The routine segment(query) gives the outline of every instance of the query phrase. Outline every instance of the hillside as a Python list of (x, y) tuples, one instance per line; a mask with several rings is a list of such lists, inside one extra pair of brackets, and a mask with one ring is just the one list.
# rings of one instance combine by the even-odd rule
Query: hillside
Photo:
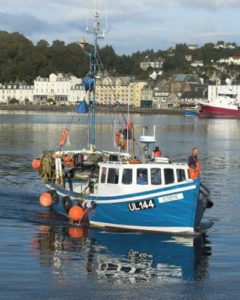
[[(47, 77), (51, 73), (70, 73), (78, 77), (83, 77), (87, 74), (89, 67), (89, 57), (81, 48), (77, 43), (66, 44), (62, 41), (58, 40), (54, 41), (50, 46), (46, 40), (41, 40), (35, 45), (25, 37), (17, 32), (11, 33), (0, 31), (0, 83), (13, 82), (21, 82), (32, 83), (37, 76)], [(196, 73), (206, 81), (216, 72), (222, 80), (230, 76), (238, 80), (240, 79), (239, 73), (240, 67), (237, 65), (216, 64), (219, 59), (227, 58), (233, 56), (240, 56), (240, 48), (234, 45), (234, 48), (215, 48), (213, 44), (209, 43), (201, 47), (194, 50), (189, 49), (186, 44), (180, 44), (176, 45), (175, 49), (169, 49), (166, 51), (160, 51), (147, 50), (143, 52), (137, 52), (130, 55), (117, 55), (111, 45), (108, 45), (99, 49), (99, 55), (101, 58), (101, 62), (104, 67), (104, 71), (113, 76), (134, 76), (138, 79), (148, 79), (152, 68), (146, 70), (140, 69), (140, 64), (146, 57), (150, 60), (155, 60), (160, 59), (164, 61), (162, 68), (162, 78), (167, 78), (175, 73)], [(203, 65), (200, 67), (193, 67), (190, 63), (194, 61), (201, 61)], [(185, 57), (191, 57), (190, 62)]]

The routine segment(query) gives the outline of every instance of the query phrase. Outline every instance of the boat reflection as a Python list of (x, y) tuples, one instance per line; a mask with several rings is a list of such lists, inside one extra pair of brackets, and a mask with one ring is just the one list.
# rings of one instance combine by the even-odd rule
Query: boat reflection
[(39, 255), (39, 261), (42, 266), (53, 268), (53, 274), (59, 279), (70, 280), (89, 275), (95, 276), (100, 281), (106, 280), (116, 284), (144, 282), (171, 280), (204, 280), (208, 274), (208, 258), (211, 254), (211, 247), (206, 235), (202, 235), (195, 237), (169, 236), (153, 234), (142, 234), (107, 232), (101, 232), (96, 230), (79, 227), (62, 227), (40, 226), (39, 231), (32, 242), (34, 251)]

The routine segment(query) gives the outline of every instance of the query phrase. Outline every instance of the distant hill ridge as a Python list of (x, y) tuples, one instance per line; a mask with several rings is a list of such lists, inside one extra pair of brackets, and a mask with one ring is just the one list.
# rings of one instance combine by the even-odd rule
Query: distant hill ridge
[[(149, 74), (154, 69), (150, 67), (144, 71), (140, 66), (140, 63), (145, 60), (155, 60), (160, 59), (163, 61), (161, 78), (169, 78), (172, 74), (177, 73), (191, 74), (196, 73), (207, 81), (211, 75), (217, 72), (222, 79), (229, 77), (233, 77), (239, 80), (239, 66), (227, 66), (220, 68), (215, 65), (218, 60), (228, 58), (232, 56), (236, 57), (240, 56), (240, 48), (234, 43), (225, 43), (220, 41), (215, 45), (211, 43), (206, 44), (202, 47), (191, 47), (185, 44), (177, 44), (175, 48), (170, 48), (166, 51), (158, 50), (159, 51), (147, 50), (142, 52), (138, 51), (130, 55), (117, 55), (111, 45), (107, 45), (99, 49), (99, 53), (104, 69), (103, 71), (113, 76), (134, 76), (138, 79), (149, 79)], [(64, 41), (56, 40), (50, 45), (46, 40), (39, 40), (36, 45), (21, 34), (16, 32), (12, 33), (4, 31), (0, 31), (0, 83), (15, 82), (21, 82), (32, 83), (36, 76), (47, 77), (52, 73), (70, 73), (78, 77), (83, 77), (87, 74), (89, 67), (89, 58), (80, 47), (77, 43), (71, 43), (66, 45)], [(202, 67), (195, 68), (191, 65), (191, 61), (202, 61)], [(226, 47), (223, 45), (231, 45), (231, 47)]]

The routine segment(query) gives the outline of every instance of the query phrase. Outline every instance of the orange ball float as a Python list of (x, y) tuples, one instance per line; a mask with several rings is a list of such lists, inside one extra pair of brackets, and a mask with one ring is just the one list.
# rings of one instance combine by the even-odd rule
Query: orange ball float
[(41, 162), (40, 159), (33, 159), (32, 162), (32, 168), (38, 170), (40, 169)]
[(39, 200), (41, 205), (45, 207), (51, 206), (52, 204), (53, 203), (51, 194), (47, 192), (46, 192), (41, 195)]
[(69, 211), (69, 218), (73, 221), (81, 221), (81, 220), (83, 217), (84, 213), (84, 209), (81, 207), (76, 205), (76, 206), (71, 207)]

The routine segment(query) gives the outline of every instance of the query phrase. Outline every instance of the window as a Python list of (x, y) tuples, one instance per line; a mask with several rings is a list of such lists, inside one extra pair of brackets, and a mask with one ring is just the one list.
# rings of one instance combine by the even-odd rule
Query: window
[(106, 167), (104, 167), (102, 168), (101, 179), (101, 183), (105, 183), (106, 177)]
[(186, 180), (186, 176), (185, 171), (184, 169), (178, 169), (176, 170), (177, 174), (177, 178), (178, 182), (181, 182)]
[(165, 184), (169, 184), (174, 183), (174, 174), (173, 169), (169, 169), (171, 168), (167, 169), (164, 169)]
[(124, 184), (131, 184), (132, 182), (132, 169), (123, 169), (122, 182)]
[(118, 183), (119, 173), (119, 169), (113, 168), (109, 168), (108, 170), (108, 174), (107, 183), (116, 184)]
[(151, 171), (151, 184), (154, 185), (160, 185), (161, 183), (161, 169), (157, 168), (152, 168)]
[(148, 184), (148, 170), (144, 168), (140, 168), (142, 169), (137, 169), (137, 184), (141, 184), (145, 185)]

